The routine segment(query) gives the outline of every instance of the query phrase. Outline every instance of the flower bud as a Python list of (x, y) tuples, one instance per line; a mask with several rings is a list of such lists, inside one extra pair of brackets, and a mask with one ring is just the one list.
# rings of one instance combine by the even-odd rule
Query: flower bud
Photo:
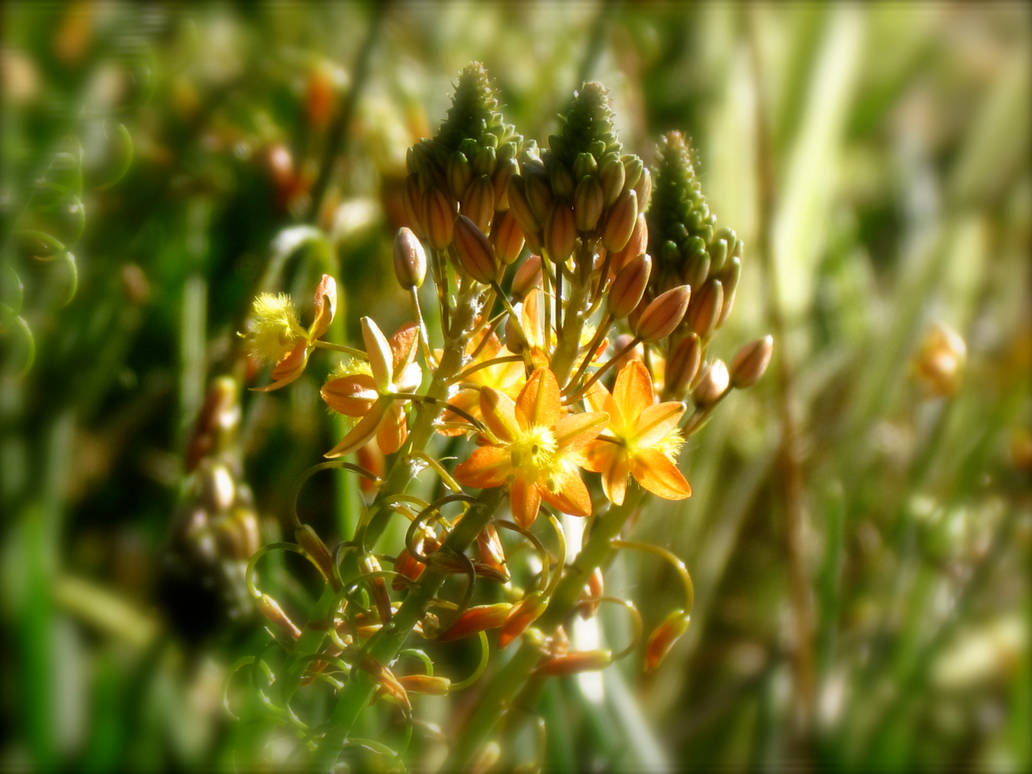
[(403, 202), (407, 223), (419, 236), (426, 236), (427, 232), (425, 217), (425, 198), (419, 187), (418, 176), (414, 173), (407, 176), (404, 192)]
[(448, 160), (447, 169), (447, 175), (448, 185), (453, 197), (457, 199), (461, 197), (472, 180), (473, 172), (469, 161), (466, 155), (460, 151), (455, 151)]
[(392, 582), (392, 587), (396, 590), (402, 590), (411, 582), (417, 581), (426, 568), (426, 564), (416, 559), (406, 547), (398, 555), (395, 560), (394, 568), (398, 575)]
[(651, 257), (647, 254), (641, 254), (629, 262), (616, 276), (610, 288), (607, 299), (609, 312), (617, 319), (627, 316), (640, 302), (651, 275), (652, 263)]
[(646, 672), (654, 670), (670, 651), (672, 647), (687, 629), (690, 622), (690, 616), (683, 610), (678, 609), (671, 612), (650, 634), (645, 647), (645, 662), (644, 667)]
[(599, 175), (603, 189), (605, 206), (610, 208), (622, 192), (626, 178), (624, 165), (617, 154), (610, 154), (604, 158), (600, 167)]
[(634, 188), (640, 179), (644, 170), (644, 165), (640, 157), (632, 154), (626, 154), (621, 159), (625, 174), (625, 179), (624, 188)]
[(584, 592), (582, 597), (578, 604), (578, 609), (580, 614), (583, 619), (588, 619), (596, 613), (600, 604), (600, 600), (604, 593), (604, 577), (601, 568), (595, 567), (587, 582), (584, 587)]
[(396, 234), (393, 253), (394, 269), (399, 283), (403, 289), (417, 288), (421, 286), (425, 278), (427, 270), (427, 260), (423, 246), (412, 230), (406, 227), (401, 227)]
[(706, 282), (695, 296), (687, 314), (688, 325), (700, 338), (705, 339), (713, 332), (722, 309), (723, 303), (723, 288), (720, 280), (713, 278)]
[(637, 196), (634, 191), (628, 191), (621, 195), (613, 205), (608, 212), (603, 230), (603, 245), (611, 252), (618, 252), (624, 248), (629, 240), (635, 226), (638, 213)]
[(722, 360), (718, 359), (707, 365), (692, 393), (692, 400), (698, 408), (705, 410), (719, 402), (726, 393), (730, 384), (730, 376), (726, 365)]
[(511, 295), (516, 302), (521, 301), (533, 288), (542, 286), (542, 268), (540, 255), (530, 255), (519, 267), (514, 274), (511, 285)]
[(490, 230), (490, 226), (495, 210), (495, 201), (494, 188), (490, 178), (486, 175), (480, 175), (471, 181), (464, 193), (461, 200), (461, 210), (477, 227), (481, 231), (485, 233)]
[(382, 569), (378, 560), (372, 554), (366, 553), (360, 559), (358, 565), (360, 572), (364, 575), (370, 576), (369, 580), (370, 590), (379, 615), (382, 622), (389, 622), (392, 617), (392, 608), (386, 582), (382, 576)]
[(523, 177), (515, 175), (509, 180), (508, 191), (509, 210), (516, 218), (523, 232), (527, 234), (540, 230), (540, 226), (530, 207), (526, 197), (526, 183)]
[[(486, 145), (478, 148), (472, 160), (473, 171), (475, 175), (485, 175), (489, 177), (493, 175), (496, 163), (496, 148), (490, 145)], [(489, 135), (485, 138), (489, 142), (493, 139), (496, 143), (497, 139), (493, 135)]]
[[(711, 266), (709, 255), (704, 252), (691, 252), (686, 256), (681, 257), (683, 267), (681, 274), (684, 282), (690, 285), (694, 288), (701, 288), (705, 282), (710, 272)], [(697, 236), (693, 238), (701, 242)]]
[(481, 563), (495, 572), (500, 582), (508, 582), (509, 574), (506, 564), (506, 556), (495, 525), (488, 523), (477, 536), (477, 545), (479, 558)]
[(647, 211), (650, 203), (652, 188), (652, 183), (651, 174), (648, 168), (643, 168), (641, 176), (635, 185), (634, 190), (637, 194), (640, 211)]
[(582, 233), (592, 233), (596, 228), (604, 208), (604, 195), (601, 185), (595, 176), (583, 176), (577, 186), (574, 197), (574, 208), (577, 230)]
[[(624, 367), (631, 360), (643, 361), (643, 346), (639, 343), (625, 354), (620, 357), (614, 364), (614, 369), (618, 371)], [(621, 352), (630, 344), (634, 337), (629, 334), (620, 334), (615, 339), (613, 345), (615, 352)], [(636, 310), (643, 308), (644, 304), (639, 304)], [(627, 323), (633, 327), (630, 316)]]
[(514, 317), (510, 314), (506, 318), (504, 333), (506, 348), (514, 354), (521, 354), (527, 343), (521, 334)]
[(434, 695), (447, 695), (451, 688), (451, 679), (441, 676), (418, 674), (399, 676), (398, 681), (407, 692)]
[(770, 334), (743, 346), (736, 354), (730, 367), (732, 387), (741, 389), (750, 387), (760, 379), (766, 370), (771, 360), (774, 342)]
[(456, 210), (454, 202), (442, 191), (438, 189), (430, 189), (424, 199), (425, 214), (424, 218), (427, 228), (428, 239), (433, 247), (437, 249), (443, 249), (451, 244), (453, 238)]
[(275, 599), (267, 594), (262, 593), (258, 599), (258, 607), (260, 612), (265, 618), (285, 632), (293, 639), (298, 639), (302, 633), (300, 629), (287, 614)]
[(295, 540), (319, 570), (326, 581), (332, 583), (335, 577), (335, 567), (331, 553), (323, 541), (311, 526), (307, 524), (301, 524), (295, 530)]
[(261, 545), (260, 532), (256, 515), (251, 508), (244, 506), (237, 506), (228, 514), (218, 517), (214, 523), (216, 538), (222, 555), (245, 561), (249, 560)]
[(509, 158), (504, 160), (500, 160), (492, 177), (492, 182), (494, 187), (495, 201), (495, 209), (500, 212), (509, 210), (508, 190), (511, 179), (519, 170), (518, 162), (513, 158)]
[(741, 273), (741, 257), (736, 255), (730, 259), (722, 272), (720, 277), (724, 287), (723, 301), (722, 308), (717, 320), (716, 327), (722, 325), (729, 315), (733, 307), (737, 288)]
[(539, 591), (535, 591), (524, 598), (513, 608), (500, 631), (498, 643), (499, 648), (503, 648), (525, 631), (527, 627), (543, 613), (549, 603), (549, 598)]
[(596, 671), (604, 668), (612, 662), (612, 653), (608, 650), (586, 650), (584, 651), (573, 651), (550, 657), (541, 664), (534, 670), (534, 674), (539, 675), (556, 676), (567, 675), (585, 671)]
[(516, 261), (522, 251), (525, 241), (523, 232), (511, 210), (500, 214), (495, 222), (492, 232), (492, 237), (496, 256), (505, 265), (510, 265)]
[(648, 228), (644, 213), (639, 213), (636, 219), (634, 228), (628, 241), (624, 248), (613, 254), (610, 260), (610, 268), (613, 272), (617, 272), (627, 264), (632, 259), (646, 252), (648, 240)]
[(553, 208), (547, 222), (544, 235), (549, 258), (556, 263), (563, 263), (570, 257), (576, 244), (577, 234), (574, 212), (569, 205), (563, 202), (557, 202)]
[(470, 607), (458, 617), (452, 626), (438, 636), (438, 642), (448, 642), (487, 630), (499, 628), (504, 625), (514, 605), (504, 602)]
[(562, 163), (553, 163), (549, 172), (549, 181), (553, 195), (563, 198), (569, 197), (574, 192), (574, 179), (570, 171)]
[(553, 202), (553, 198), (547, 176), (542, 172), (528, 170), (524, 176), (526, 197), (534, 216), (538, 223), (545, 223)]
[(915, 374), (923, 384), (926, 391), (931, 395), (945, 398), (956, 394), (961, 384), (966, 361), (966, 345), (962, 337), (950, 327), (941, 323), (936, 323), (925, 333), (913, 361)]
[(647, 305), (638, 323), (636, 331), (638, 336), (646, 342), (655, 341), (666, 337), (679, 325), (685, 314), (691, 298), (691, 288), (686, 285), (680, 285), (663, 293)]
[(488, 285), (496, 279), (498, 270), (490, 243), (481, 230), (466, 216), (460, 215), (456, 221), (454, 233), (454, 246), (462, 268), (475, 280)]
[(596, 159), (591, 153), (581, 152), (577, 156), (574, 162), (573, 169), (574, 177), (579, 180), (588, 175), (594, 175), (598, 169), (598, 165)]
[(701, 363), (703, 348), (702, 343), (698, 335), (693, 332), (680, 339), (672, 348), (666, 362), (665, 379), (665, 390), (666, 394), (677, 399), (683, 398), (698, 373)]

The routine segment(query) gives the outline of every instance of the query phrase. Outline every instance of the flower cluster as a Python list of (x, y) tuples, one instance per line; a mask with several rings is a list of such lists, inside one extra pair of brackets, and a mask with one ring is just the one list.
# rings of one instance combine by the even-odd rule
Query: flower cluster
[[(409, 223), (396, 234), (393, 268), (411, 304), (412, 321), (388, 338), (370, 316), (360, 318), (364, 350), (323, 341), (335, 308), (335, 282), (325, 275), (315, 295), (313, 323), (305, 330), (287, 296), (259, 295), (245, 337), (252, 353), (273, 365), (271, 390), (298, 379), (315, 348), (339, 352), (340, 361), (320, 390), (327, 407), (349, 419), (351, 428), (326, 458), (388, 459), (383, 467), (334, 462), (363, 476), (373, 492), (356, 535), (343, 535), (333, 551), (309, 526), (296, 523), (297, 548), (320, 570), (328, 587), (305, 627), (296, 625), (283, 607), (255, 587), (254, 595), (300, 666), (295, 676), (322, 674), (338, 689), (336, 725), (319, 737), (322, 750), (347, 737), (356, 714), (374, 695), (391, 698), (408, 713), (411, 691), (449, 692), (461, 685), (429, 674), (396, 674), (398, 653), (411, 638), (440, 643), (477, 635), (487, 650), (486, 632), (498, 631), (498, 648), (519, 639), (532, 652), (527, 664), (535, 677), (603, 667), (618, 656), (607, 650), (579, 651), (569, 643), (563, 624), (576, 609), (590, 616), (604, 600), (603, 565), (614, 549), (642, 549), (664, 558), (685, 581), (687, 601), (618, 655), (642, 645), (645, 668), (654, 669), (688, 624), (692, 584), (682, 563), (663, 549), (621, 539), (621, 531), (648, 496), (683, 501), (693, 490), (677, 463), (682, 447), (731, 389), (754, 384), (770, 362), (770, 336), (744, 346), (731, 364), (705, 358), (709, 339), (730, 312), (741, 267), (742, 244), (730, 229), (718, 227), (701, 194), (688, 141), (675, 132), (663, 138), (653, 197), (653, 174), (635, 154), (625, 152), (616, 134), (606, 89), (587, 82), (572, 96), (544, 150), (506, 124), (484, 69), (475, 63), (460, 74), (452, 107), (436, 136), (411, 148), (404, 200)], [(432, 467), (447, 493), (430, 502), (405, 492), (414, 475)], [(397, 514), (409, 521), (404, 547), (379, 556), (370, 551)], [(567, 566), (565, 517), (592, 517), (578, 559)], [(434, 282), (442, 341), (432, 342), (421, 290), (428, 273)], [(460, 449), (454, 466), (437, 449)], [(455, 574), (468, 578), (465, 586), (445, 582)], [(636, 608), (628, 600), (614, 600), (628, 608), (641, 625)]]

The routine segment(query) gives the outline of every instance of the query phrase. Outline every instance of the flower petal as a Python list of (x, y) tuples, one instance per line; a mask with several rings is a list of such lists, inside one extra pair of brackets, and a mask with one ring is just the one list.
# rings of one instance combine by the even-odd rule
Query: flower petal
[(267, 392), (279, 389), (291, 383), (301, 376), (305, 369), (309, 353), (305, 341), (301, 341), (287, 354), (277, 362), (270, 375), (273, 380), (271, 384), (261, 387), (253, 388), (254, 391)]
[(348, 416), (357, 417), (364, 416), (371, 408), (378, 397), (371, 375), (363, 374), (355, 374), (334, 379), (325, 383), (320, 392), (322, 398), (330, 408), (337, 412)]
[(669, 401), (646, 408), (638, 417), (633, 430), (635, 443), (647, 448), (653, 446), (660, 441), (676, 428), (685, 410), (684, 404), (676, 401)]
[(393, 334), (389, 342), (392, 358), (393, 374), (400, 375), (414, 360), (419, 331), (419, 326), (415, 323), (409, 323)]
[(488, 428), (501, 440), (506, 443), (512, 443), (520, 433), (520, 426), (516, 414), (516, 405), (512, 399), (503, 393), (490, 387), (485, 387), (480, 390), (479, 404), (482, 417)]
[(383, 454), (390, 454), (398, 451), (408, 436), (407, 421), (403, 403), (399, 400), (393, 400), (389, 406), (377, 431), (377, 442)]
[(608, 441), (596, 440), (588, 444), (582, 455), (581, 467), (592, 472), (602, 473), (608, 469), (613, 463), (617, 454), (623, 451), (623, 446)]
[(589, 492), (575, 467), (561, 469), (551, 480), (552, 488), (540, 487), (542, 497), (549, 503), (561, 511), (570, 515), (586, 517), (591, 515), (592, 509), (592, 504)]
[(522, 475), (517, 475), (511, 486), (510, 493), (510, 503), (512, 514), (517, 524), (525, 529), (529, 529), (536, 519), (539, 512), (543, 493), (541, 487), (535, 482)]
[(637, 360), (631, 360), (623, 366), (617, 376), (613, 392), (613, 397), (620, 409), (624, 419), (629, 423), (634, 422), (641, 412), (655, 402), (655, 395), (651, 376), (644, 364)]
[(614, 457), (613, 463), (604, 473), (602, 478), (603, 490), (609, 500), (616, 505), (622, 505), (625, 497), (627, 481), (630, 465), (627, 455), (621, 447)]
[(380, 329), (372, 318), (364, 316), (361, 320), (362, 335), (376, 388), (380, 393), (390, 391), (393, 378), (393, 355), (390, 345)]
[(356, 450), (365, 444), (374, 436), (382, 420), (391, 401), (387, 399), (380, 399), (374, 403), (370, 410), (345, 436), (334, 448), (322, 455), (329, 459), (337, 458)]
[(605, 426), (609, 419), (609, 415), (605, 413), (584, 412), (577, 414), (569, 414), (559, 419), (555, 426), (555, 438), (558, 452), (573, 451), (583, 447), (595, 438)]
[(516, 402), (516, 419), (524, 431), (530, 427), (554, 427), (559, 419), (561, 407), (561, 398), (559, 386), (554, 374), (548, 368), (540, 368), (533, 373), (520, 393)]
[(684, 499), (691, 496), (691, 486), (673, 463), (661, 452), (651, 449), (647, 449), (638, 453), (631, 462), (631, 473), (641, 486), (652, 493), (665, 499), (674, 500)]
[(490, 488), (500, 486), (504, 483), (512, 470), (510, 454), (506, 448), (497, 446), (486, 446), (475, 449), (468, 459), (457, 465), (453, 472), (454, 478), (462, 485), (477, 488)]

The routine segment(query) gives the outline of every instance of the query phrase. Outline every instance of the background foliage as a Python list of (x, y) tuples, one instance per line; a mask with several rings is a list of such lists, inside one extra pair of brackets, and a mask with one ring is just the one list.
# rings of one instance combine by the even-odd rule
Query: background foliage
[[(0, 303), (0, 524), (3, 681), (0, 722), (14, 731), (0, 747), (0, 767), (104, 769), (251, 767), (274, 760), (286, 741), (268, 725), (230, 723), (221, 696), (231, 665), (265, 637), (253, 618), (226, 616), (225, 593), (168, 584), (164, 558), (190, 493), (183, 457), (210, 380), (228, 368), (252, 293), (270, 283), (303, 299), (323, 270), (341, 278), (343, 335), (355, 342), (358, 316), (374, 309), (386, 330), (403, 321), (406, 307), (388, 267), (407, 148), (441, 121), (459, 68), (479, 58), (496, 80), (510, 120), (528, 137), (547, 138), (558, 109), (581, 80), (594, 77), (609, 86), (624, 143), (652, 162), (659, 133), (675, 128), (693, 136), (710, 205), (746, 242), (745, 274), (719, 355), (772, 328), (778, 344), (774, 367), (758, 388), (734, 397), (684, 457), (695, 494), (687, 503), (655, 503), (636, 532), (684, 557), (696, 583), (696, 609), (689, 633), (658, 672), (644, 679), (631, 664), (555, 685), (544, 697), (547, 766), (561, 768), (778, 768), (800, 762), (845, 769), (973, 767), (1023, 771), (1032, 766), (1030, 665), (1032, 504), (1030, 230), (1030, 11), (1024, 4), (461, 3), (194, 5), (17, 2), (4, 5)], [(316, 373), (279, 395), (245, 395), (238, 446), (264, 540), (278, 539), (299, 476), (338, 436), (318, 405)], [(923, 381), (921, 344), (935, 322), (950, 326), (966, 341), (966, 364), (954, 395)], [(672, 580), (660, 564), (625, 558), (609, 577), (626, 590), (656, 590), (653, 617), (668, 609)], [(310, 522), (347, 518), (350, 496), (337, 479), (319, 477), (303, 499)], [(329, 235), (318, 245), (298, 239), (312, 223)]]

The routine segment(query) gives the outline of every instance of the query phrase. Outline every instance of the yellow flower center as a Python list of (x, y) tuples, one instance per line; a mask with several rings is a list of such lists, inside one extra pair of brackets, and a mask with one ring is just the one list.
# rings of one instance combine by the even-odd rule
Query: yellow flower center
[(510, 448), (512, 465), (514, 469), (531, 471), (536, 476), (547, 475), (554, 471), (559, 461), (556, 456), (557, 443), (551, 430), (547, 427), (535, 426), (530, 428), (511, 444)]

